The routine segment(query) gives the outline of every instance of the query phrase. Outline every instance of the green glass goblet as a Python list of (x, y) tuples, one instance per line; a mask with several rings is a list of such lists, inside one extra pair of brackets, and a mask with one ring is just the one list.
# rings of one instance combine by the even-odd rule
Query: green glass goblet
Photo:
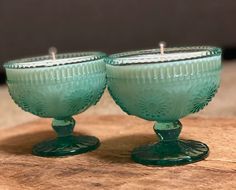
[(159, 142), (142, 146), (134, 149), (132, 153), (132, 159), (136, 162), (146, 165), (150, 165), (169, 166), (186, 164), (202, 160), (208, 156), (209, 149), (206, 144), (192, 140), (183, 140), (178, 138), (181, 131), (182, 125), (179, 119), (196, 112), (204, 108), (216, 93), (220, 83), (221, 59), (221, 49), (212, 47), (183, 47), (181, 48), (166, 48), (164, 53), (158, 49), (144, 50), (115, 54), (106, 59), (107, 66), (108, 89), (115, 102), (127, 113), (151, 121), (156, 121), (154, 125), (154, 130), (159, 138)]
[(10, 94), (15, 103), (24, 110), (40, 117), (47, 118), (53, 118), (52, 127), (58, 135), (56, 139), (44, 141), (34, 146), (32, 151), (34, 155), (49, 157), (50, 156), (58, 156), (73, 155), (87, 152), (96, 149), (100, 144), (99, 140), (95, 137), (91, 136), (73, 135), (73, 129), (75, 125), (75, 121), (71, 116), (81, 113), (91, 106), (96, 104), (102, 95), (106, 86), (106, 76), (104, 59), (106, 55), (100, 52), (84, 52), (80, 53), (71, 53), (54, 55), (53, 59), (49, 56), (45, 56), (30, 58), (16, 60), (8, 62), (4, 66), (6, 70), (7, 78), (7, 82)]

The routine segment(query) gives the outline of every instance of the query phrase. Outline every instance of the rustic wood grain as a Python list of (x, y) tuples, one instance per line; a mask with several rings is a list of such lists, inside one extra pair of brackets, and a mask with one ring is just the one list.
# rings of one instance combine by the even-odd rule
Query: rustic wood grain
[(130, 158), (130, 152), (135, 147), (150, 142), (154, 142), (156, 138), (152, 129), (153, 123), (129, 116), (88, 116), (84, 115), (76, 118), (78, 122), (76, 129), (79, 133), (94, 135), (100, 138), (102, 144), (96, 151), (81, 155), (59, 158), (44, 158), (31, 155), (31, 149), (32, 145), (45, 139), (54, 137), (54, 133), (50, 127), (50, 120), (42, 119), (16, 127), (4, 129), (0, 129), (0, 190), (37, 189), (64, 189), (68, 190), (73, 189), (129, 189), (133, 190), (140, 189), (157, 189), (164, 190), (169, 189), (176, 190), (174, 189), (188, 190), (192, 189), (217, 190), (219, 189), (236, 190), (236, 182), (236, 118), (226, 119), (213, 119), (195, 118), (185, 119), (182, 121), (184, 126), (182, 133), (182, 138), (193, 139), (202, 141), (208, 144), (210, 148), (210, 156), (204, 161), (184, 166), (176, 167), (149, 167), (134, 163)]

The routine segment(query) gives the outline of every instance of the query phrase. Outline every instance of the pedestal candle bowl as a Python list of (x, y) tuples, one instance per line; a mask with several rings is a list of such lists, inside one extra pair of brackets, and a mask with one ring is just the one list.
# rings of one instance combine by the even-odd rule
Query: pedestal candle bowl
[[(220, 83), (221, 57), (221, 49), (212, 47), (185, 47), (183, 48), (167, 48), (164, 54), (160, 54), (159, 49), (136, 51), (111, 55), (106, 61), (107, 66), (108, 89), (115, 102), (127, 113), (151, 121), (156, 121), (154, 125), (154, 130), (159, 138), (159, 142), (142, 146), (134, 149), (132, 152), (132, 159), (136, 162), (146, 165), (152, 165), (169, 166), (186, 164), (202, 160), (208, 156), (209, 149), (206, 144), (192, 140), (183, 140), (178, 138), (181, 131), (182, 125), (179, 120), (189, 114), (197, 112), (205, 107), (216, 93)], [(199, 127), (199, 131), (204, 129)]]
[(54, 118), (52, 124), (53, 129), (56, 131), (57, 135), (56, 139), (45, 141), (35, 145), (33, 148), (33, 154), (40, 156), (59, 156), (79, 154), (96, 149), (100, 143), (96, 137), (90, 136), (76, 136), (72, 134), (75, 125), (75, 121), (72, 116), (84, 111), (92, 105), (96, 104), (102, 95), (106, 85), (106, 81), (105, 64), (104, 60), (105, 54), (98, 52), (86, 52), (82, 53), (76, 53), (60, 54), (56, 55), (56, 59), (52, 60), (50, 56), (46, 56), (10, 61), (4, 65), (6, 70), (7, 78), (7, 82), (10, 94), (15, 103), (24, 110), (40, 117), (49, 118)]

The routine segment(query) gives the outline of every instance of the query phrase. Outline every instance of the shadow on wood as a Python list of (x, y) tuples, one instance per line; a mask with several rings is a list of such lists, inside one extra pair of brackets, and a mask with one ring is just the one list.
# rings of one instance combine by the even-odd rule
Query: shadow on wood
[[(39, 132), (31, 133), (27, 133), (19, 135), (12, 136), (0, 141), (0, 151), (15, 155), (24, 155), (31, 154), (32, 150), (32, 147), (36, 144), (43, 141), (55, 138), (56, 136), (54, 132), (52, 131), (37, 131)], [(80, 135), (82, 134), (76, 133), (74, 134), (76, 135)], [(88, 134), (84, 134), (82, 135), (86, 135)]]

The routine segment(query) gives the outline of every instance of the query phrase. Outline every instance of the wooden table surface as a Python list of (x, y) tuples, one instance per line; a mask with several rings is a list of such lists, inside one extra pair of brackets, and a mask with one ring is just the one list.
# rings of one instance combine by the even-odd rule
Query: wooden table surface
[(50, 126), (50, 120), (46, 119), (41, 119), (10, 128), (4, 128), (0, 129), (0, 190), (57, 189), (64, 189), (68, 190), (73, 189), (128, 189), (132, 190), (141, 189), (157, 189), (164, 190), (169, 189), (173, 190), (177, 189), (186, 190), (194, 189), (215, 190), (221, 189), (236, 190), (236, 151), (235, 147), (236, 143), (236, 118), (220, 119), (194, 118), (183, 119), (182, 122), (184, 126), (181, 134), (182, 138), (199, 140), (205, 142), (210, 148), (210, 155), (206, 160), (192, 164), (176, 167), (149, 167), (134, 163), (130, 158), (130, 153), (133, 148), (146, 143), (154, 142), (156, 137), (152, 129), (153, 122), (149, 122), (130, 116), (91, 116), (83, 115), (76, 118), (78, 122), (76, 129), (77, 133), (97, 136), (101, 141), (101, 146), (95, 151), (85, 154), (67, 157), (57, 158), (44, 158), (31, 155), (31, 149), (34, 144), (48, 138), (53, 138), (54, 134)]

